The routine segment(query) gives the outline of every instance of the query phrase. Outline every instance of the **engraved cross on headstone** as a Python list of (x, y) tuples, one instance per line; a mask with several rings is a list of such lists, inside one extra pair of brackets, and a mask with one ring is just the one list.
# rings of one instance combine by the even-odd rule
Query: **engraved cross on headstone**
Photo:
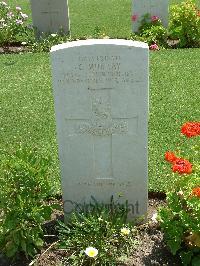
[(54, 10), (56, 9), (52, 8), (52, 3), (50, 2), (48, 2), (47, 7), (47, 9), (43, 11), (40, 12), (42, 13), (40, 14), (45, 15), (46, 18), (44, 19), (46, 19), (50, 22), (48, 23), (50, 26), (50, 28), (52, 28), (54, 23), (55, 23), (55, 19), (54, 16), (57, 15), (58, 17), (59, 11), (60, 10)]
[(97, 89), (87, 88), (90, 95), (91, 103), (91, 116), (87, 119), (71, 118), (73, 119), (66, 118), (67, 125), (73, 124), (73, 129), (69, 137), (77, 136), (77, 134), (86, 134), (91, 136), (93, 145), (92, 149), (93, 151), (93, 175), (98, 179), (114, 179), (113, 168), (113, 158), (112, 154), (113, 146), (113, 137), (116, 135), (123, 134), (136, 135), (137, 127), (138, 117), (113, 117), (112, 113), (111, 92), (113, 88), (103, 88)]

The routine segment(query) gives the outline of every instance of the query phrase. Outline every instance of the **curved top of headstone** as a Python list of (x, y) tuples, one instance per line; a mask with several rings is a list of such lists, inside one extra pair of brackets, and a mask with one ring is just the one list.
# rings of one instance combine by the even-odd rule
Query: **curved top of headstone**
[(81, 46), (100, 45), (112, 45), (127, 46), (141, 48), (148, 48), (148, 44), (147, 44), (143, 42), (129, 40), (119, 39), (90, 39), (86, 40), (82, 40), (69, 42), (53, 46), (51, 49), (51, 52), (56, 52), (54, 51), (62, 50), (68, 48), (78, 47)]

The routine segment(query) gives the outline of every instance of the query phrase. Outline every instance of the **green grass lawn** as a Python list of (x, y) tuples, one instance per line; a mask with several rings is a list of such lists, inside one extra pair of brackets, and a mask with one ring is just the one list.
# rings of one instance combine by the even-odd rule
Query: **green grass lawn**
[[(169, 149), (173, 150), (177, 149), (176, 145), (180, 140), (180, 126), (187, 121), (199, 121), (200, 115), (199, 101), (200, 89), (199, 82), (200, 70), (200, 49), (182, 49), (178, 50), (166, 50), (150, 53), (150, 109), (149, 132), (149, 186), (150, 190), (157, 190), (164, 191), (172, 181), (173, 176), (167, 164), (163, 158), (165, 151)], [(0, 119), (0, 129), (1, 149), (11, 150), (15, 148), (20, 142), (33, 146), (38, 146), (42, 154), (49, 154), (53, 157), (52, 174), (57, 188), (59, 188), (59, 171), (56, 140), (55, 133), (55, 122), (52, 91), (49, 54), (35, 54), (27, 53), (20, 55), (0, 55), (0, 110), (1, 114)], [(198, 139), (194, 138), (188, 140), (184, 137), (182, 141), (191, 145), (195, 144)]]
[[(51, 78), (49, 58), (49, 54), (32, 54), (29, 53), (21, 55), (1, 55), (0, 58), (0, 109), (1, 113), (0, 120), (0, 126), (1, 148), (10, 150), (21, 142), (30, 145), (39, 147), (42, 153), (51, 155), (53, 159), (52, 171), (52, 175), (56, 185), (59, 189), (59, 171), (56, 140), (55, 135), (55, 124), (51, 82)], [(150, 109), (149, 132), (149, 176), (150, 180), (149, 185), (150, 190), (165, 190), (171, 182), (173, 177), (169, 171), (169, 167), (163, 159), (164, 154), (167, 149), (175, 150), (178, 142), (180, 142), (180, 126), (187, 121), (199, 121), (200, 117), (200, 113), (198, 97), (200, 93), (199, 80), (200, 58), (200, 49), (187, 49), (183, 50), (165, 50), (150, 54), (151, 63), (150, 82)], [(131, 11), (131, 0), (69, 0), (71, 31), (72, 37), (92, 36), (95, 32), (97, 27), (108, 36), (115, 38), (123, 38), (128, 37), (131, 31), (131, 23), (130, 19)], [(30, 3), (26, 0), (4, 0), (13, 7), (18, 6), (22, 7), (24, 12), (29, 15), (29, 22), (31, 23)], [(187, 145), (192, 145), (196, 142), (195, 138), (186, 141), (182, 138), (183, 145), (187, 150)], [(177, 0), (171, 0), (171, 4), (181, 2)], [(200, 0), (196, 1), (200, 7)]]
[(32, 147), (36, 146), (40, 149), (42, 154), (48, 155), (51, 154), (53, 159), (54, 164), (52, 166), (52, 176), (58, 189), (59, 184), (58, 180), (59, 172), (57, 154), (57, 149), (55, 137), (55, 128), (54, 111), (51, 87), (51, 83), (50, 66), (48, 54), (27, 54), (21, 55), (1, 55), (0, 58), (0, 110), (1, 115), (0, 118), (0, 129), (1, 149), (11, 150), (17, 147), (18, 149), (20, 143), (26, 144)]
[[(131, 30), (131, 10), (132, 0), (73, 0), (69, 0), (70, 21), (71, 27), (71, 32), (72, 38), (77, 38), (85, 36), (91, 36), (95, 34), (97, 28), (103, 33), (111, 37), (124, 38), (129, 37)], [(24, 0), (4, 0), (13, 7), (17, 6), (21, 6), (24, 12), (29, 15), (29, 21), (31, 24), (31, 18), (30, 1)], [(182, 2), (180, 0), (170, 0), (170, 4)], [(200, 0), (195, 0), (198, 5), (200, 8)]]
[(150, 109), (149, 132), (149, 166), (150, 188), (152, 190), (161, 190), (165, 189), (165, 185), (169, 185), (173, 180), (173, 176), (169, 170), (169, 167), (163, 159), (165, 151), (168, 150), (179, 151), (178, 143), (184, 150), (186, 155), (189, 156), (187, 150), (196, 144), (199, 144), (199, 139), (195, 138), (187, 139), (184, 135), (181, 139), (180, 134), (180, 128), (183, 123), (189, 121), (199, 121), (200, 119), (199, 97), (200, 93), (199, 79), (200, 73), (199, 69), (200, 65), (200, 49), (181, 49), (177, 50), (167, 50), (151, 54), (150, 75)]

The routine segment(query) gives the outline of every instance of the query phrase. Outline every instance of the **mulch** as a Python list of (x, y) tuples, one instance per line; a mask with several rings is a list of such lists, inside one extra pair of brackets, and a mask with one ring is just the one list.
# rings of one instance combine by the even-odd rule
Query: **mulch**
[(30, 49), (27, 47), (15, 44), (11, 45), (13, 46), (6, 46), (8, 45), (2, 46), (0, 48), (0, 54), (13, 54), (13, 53), (15, 54), (24, 52), (28, 52)]

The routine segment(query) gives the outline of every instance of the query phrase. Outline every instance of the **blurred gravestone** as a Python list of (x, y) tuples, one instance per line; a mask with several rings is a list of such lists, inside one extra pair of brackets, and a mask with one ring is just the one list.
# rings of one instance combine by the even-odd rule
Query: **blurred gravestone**
[(63, 44), (52, 47), (51, 54), (55, 106), (58, 141), (62, 180), (63, 197), (65, 214), (69, 214), (73, 211), (85, 210), (89, 208), (92, 199), (108, 205), (112, 196), (123, 204), (127, 199), (129, 206), (129, 218), (145, 215), (147, 211), (147, 142), (148, 102), (148, 45), (144, 43), (125, 40), (87, 40)]
[(166, 28), (168, 25), (168, 4), (169, 6), (168, 0), (133, 0), (132, 3), (132, 11), (133, 9), (132, 16), (132, 26), (133, 32), (137, 32), (141, 24), (141, 21), (144, 15), (149, 14), (150, 14), (151, 18), (153, 16), (158, 16), (162, 23)]
[(35, 27), (36, 31), (36, 36), (38, 37), (42, 35), (42, 33), (46, 34), (57, 33), (61, 33), (68, 34), (69, 32), (69, 24), (70, 26), (69, 18), (68, 5), (68, 1), (66, 0), (31, 0), (31, 6), (32, 14), (33, 26)]

